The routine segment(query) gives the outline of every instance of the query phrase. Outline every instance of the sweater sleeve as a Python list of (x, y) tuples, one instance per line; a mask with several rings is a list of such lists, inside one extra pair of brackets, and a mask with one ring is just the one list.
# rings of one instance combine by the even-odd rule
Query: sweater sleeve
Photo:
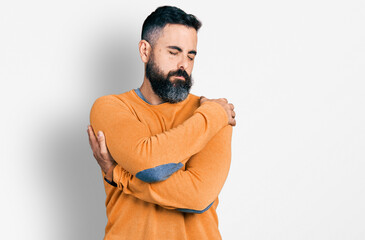
[(119, 166), (131, 174), (146, 182), (155, 182), (165, 180), (173, 173), (179, 170), (191, 156), (201, 151), (211, 138), (219, 132), (223, 127), (228, 125), (228, 117), (225, 112), (224, 108), (215, 102), (207, 101), (197, 108), (192, 116), (178, 126), (158, 134), (152, 135), (148, 127), (138, 120), (138, 119), (125, 104), (125, 103), (114, 96), (111, 95), (98, 98), (93, 105), (90, 115), (90, 122), (96, 134), (100, 130), (104, 132), (106, 138), (106, 142), (110, 153)]
[(176, 209), (184, 212), (201, 213), (209, 209), (213, 202), (217, 197), (222, 188), (227, 177), (230, 166), (231, 158), (231, 148), (232, 126), (228, 125), (217, 133), (200, 152), (191, 157), (186, 164), (186, 169), (178, 171), (165, 180), (160, 182), (152, 183), (146, 183), (136, 178), (125, 170), (119, 165), (114, 168), (113, 173), (113, 181), (117, 183), (117, 187), (125, 193), (147, 202), (156, 204), (169, 209)]

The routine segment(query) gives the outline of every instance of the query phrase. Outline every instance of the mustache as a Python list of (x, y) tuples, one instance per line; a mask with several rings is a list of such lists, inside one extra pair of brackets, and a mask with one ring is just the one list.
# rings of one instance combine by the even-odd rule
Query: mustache
[(171, 72), (169, 72), (168, 77), (168, 78), (172, 76), (178, 76), (183, 77), (186, 79), (184, 80), (190, 79), (190, 77), (185, 70), (179, 69), (178, 70)]

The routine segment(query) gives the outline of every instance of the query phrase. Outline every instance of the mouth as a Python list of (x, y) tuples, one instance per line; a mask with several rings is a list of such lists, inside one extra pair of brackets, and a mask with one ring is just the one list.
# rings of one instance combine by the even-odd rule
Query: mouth
[(176, 78), (180, 80), (184, 80), (186, 79), (182, 76), (173, 76)]

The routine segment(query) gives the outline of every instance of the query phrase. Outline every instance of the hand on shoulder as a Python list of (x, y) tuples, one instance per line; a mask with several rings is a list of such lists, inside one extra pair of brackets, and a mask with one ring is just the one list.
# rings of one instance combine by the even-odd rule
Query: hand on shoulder
[(230, 104), (226, 98), (213, 99), (209, 99), (203, 96), (201, 96), (200, 99), (200, 104), (202, 104), (207, 101), (210, 101), (215, 102), (221, 105), (224, 109), (225, 110), (228, 117), (228, 124), (232, 126), (235, 126), (236, 124), (236, 119), (235, 121), (236, 114), (234, 111), (234, 106), (231, 102)]

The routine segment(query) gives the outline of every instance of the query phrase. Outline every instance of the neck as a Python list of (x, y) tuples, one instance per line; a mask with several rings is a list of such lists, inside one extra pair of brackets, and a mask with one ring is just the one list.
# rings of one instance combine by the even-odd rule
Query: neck
[(153, 105), (158, 105), (164, 102), (163, 101), (158, 95), (157, 96), (153, 90), (149, 80), (145, 77), (144, 76), (144, 80), (140, 88), (140, 90), (142, 94), (146, 99), (149, 102)]

